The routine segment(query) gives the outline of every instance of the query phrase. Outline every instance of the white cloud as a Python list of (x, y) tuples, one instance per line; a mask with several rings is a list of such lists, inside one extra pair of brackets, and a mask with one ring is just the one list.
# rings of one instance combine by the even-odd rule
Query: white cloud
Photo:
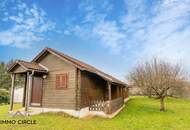
[[(140, 51), (136, 52), (136, 57), (138, 60), (142, 60), (149, 59), (153, 57), (157, 57), (170, 62), (175, 63), (179, 63), (179, 62), (185, 66), (186, 66), (186, 69), (190, 70), (188, 66), (190, 66), (190, 61), (188, 57), (189, 57), (190, 53), (189, 49), (190, 47), (190, 21), (189, 23), (190, 17), (190, 1), (188, 0), (183, 0), (185, 1), (179, 0), (164, 0), (160, 2), (155, 4), (151, 10), (152, 10), (154, 14), (150, 17), (146, 19), (144, 19), (146, 16), (140, 14), (136, 15), (136, 13), (134, 12), (127, 14), (123, 17), (122, 22), (124, 26), (125, 27), (133, 28), (132, 35), (132, 40), (138, 39), (139, 44), (138, 45), (143, 47)], [(130, 19), (135, 19), (140, 26), (136, 26), (136, 22), (132, 20), (132, 22), (128, 22), (131, 20), (125, 19), (126, 18), (130, 17)], [(144, 7), (140, 8), (139, 9), (143, 12)], [(127, 28), (125, 33), (128, 33), (129, 29)], [(139, 19), (143, 19), (141, 20), (137, 20), (137, 15)], [(140, 31), (142, 33), (137, 33)], [(142, 5), (142, 3), (139, 4)]]
[(11, 10), (6, 10), (8, 3), (4, 5), (6, 5), (3, 10), (4, 12), (4, 16), (2, 20), (2, 22), (11, 24), (12, 25), (8, 28), (3, 30), (0, 30), (0, 44), (3, 45), (9, 45), (21, 48), (29, 47), (32, 45), (31, 44), (44, 40), (44, 33), (45, 33), (54, 29), (56, 24), (47, 19), (46, 14), (42, 9), (33, 4), (34, 5), (27, 5), (18, 1), (18, 2), (13, 3), (15, 4), (15, 8)]
[(62, 32), (66, 35), (71, 35), (71, 32), (69, 30), (65, 30)]
[(70, 29), (74, 34), (84, 40), (87, 40), (92, 39), (100, 44), (105, 47), (110, 48), (110, 50), (114, 53), (118, 53), (121, 51), (122, 45), (126, 38), (125, 36), (118, 26), (116, 21), (112, 20), (107, 20), (107, 16), (110, 14), (114, 7), (112, 4), (107, 1), (94, 1), (84, 0), (86, 1), (82, 1), (79, 5), (79, 9), (82, 13), (83, 11), (83, 17), (82, 22), (77, 25), (76, 25)]
[(99, 4), (93, 4), (88, 1), (83, 1), (79, 8), (84, 12), (84, 16), (82, 22), (77, 25), (73, 28), (71, 32), (85, 40), (93, 39), (105, 47), (110, 48), (111, 52), (117, 53), (126, 58), (131, 58), (132, 64), (134, 64), (139, 61), (149, 59), (153, 57), (157, 57), (174, 63), (179, 62), (185, 66), (190, 69), (190, 62), (189, 58), (190, 54), (189, 47), (190, 49), (190, 0), (161, 0), (157, 1), (141, 0), (124, 0), (125, 8), (118, 19), (109, 19), (108, 17), (112, 15), (112, 11), (114, 11), (114, 7), (110, 6), (111, 11), (108, 9), (109, 5), (108, 2), (104, 7)]
[(115, 53), (116, 53), (120, 52), (122, 48), (122, 44), (125, 42), (126, 36), (118, 30), (120, 29), (118, 28), (116, 23), (114, 22), (107, 21), (103, 21), (101, 22), (96, 24), (94, 28), (93, 29), (93, 35), (99, 39), (101, 43), (103, 43), (104, 46), (111, 48), (111, 50)]

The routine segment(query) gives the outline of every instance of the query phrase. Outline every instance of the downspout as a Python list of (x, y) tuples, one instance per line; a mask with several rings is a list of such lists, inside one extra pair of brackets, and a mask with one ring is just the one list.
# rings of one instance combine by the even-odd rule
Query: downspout
[(28, 103), (29, 101), (29, 105), (30, 107), (31, 97), (31, 93), (33, 81), (33, 76), (35, 71), (33, 69), (32, 72), (29, 76), (30, 80), (29, 81), (30, 85), (29, 83), (29, 100)]

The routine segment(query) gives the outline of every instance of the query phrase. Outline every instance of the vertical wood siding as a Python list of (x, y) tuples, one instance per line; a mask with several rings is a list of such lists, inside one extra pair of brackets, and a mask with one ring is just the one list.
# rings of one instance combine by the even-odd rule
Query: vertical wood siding
[[(75, 109), (76, 105), (76, 68), (72, 65), (66, 62), (51, 54), (47, 54), (44, 58), (39, 61), (39, 63), (47, 67), (48, 69), (48, 73), (47, 78), (43, 80), (43, 87), (42, 102), (42, 106), (44, 107), (55, 108), (74, 109)], [(56, 89), (56, 74), (62, 74), (64, 73), (69, 73), (68, 82), (68, 87), (65, 89)]]
[(97, 76), (84, 71), (81, 71), (81, 106), (82, 108), (85, 107), (89, 106), (90, 102), (90, 101), (95, 100), (104, 100), (105, 98), (106, 84), (106, 82), (102, 79)]

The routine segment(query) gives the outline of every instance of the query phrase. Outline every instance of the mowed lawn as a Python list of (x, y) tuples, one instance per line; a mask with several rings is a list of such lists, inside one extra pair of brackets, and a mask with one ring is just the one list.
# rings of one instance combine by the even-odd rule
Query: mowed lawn
[[(53, 114), (53, 113), (44, 114), (28, 117), (11, 117), (7, 116), (8, 105), (0, 106), (0, 120), (11, 119), (30, 119), (38, 121), (36, 125), (5, 125), (0, 124), (0, 130), (190, 130), (190, 100), (177, 99), (171, 98), (166, 99), (166, 106), (167, 110), (164, 112), (159, 112), (159, 100), (151, 99), (144, 97), (131, 97), (131, 100), (126, 104), (125, 108), (121, 111), (119, 115), (112, 119), (106, 119), (98, 117), (87, 119), (79, 119), (67, 116), (62, 113)], [(20, 107), (17, 104), (16, 107)]]

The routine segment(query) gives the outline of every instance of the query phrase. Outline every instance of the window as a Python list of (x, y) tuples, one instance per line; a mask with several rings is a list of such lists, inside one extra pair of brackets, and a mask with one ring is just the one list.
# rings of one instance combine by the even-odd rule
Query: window
[(56, 77), (56, 89), (64, 89), (68, 87), (68, 73), (64, 73), (66, 74), (57, 74)]

